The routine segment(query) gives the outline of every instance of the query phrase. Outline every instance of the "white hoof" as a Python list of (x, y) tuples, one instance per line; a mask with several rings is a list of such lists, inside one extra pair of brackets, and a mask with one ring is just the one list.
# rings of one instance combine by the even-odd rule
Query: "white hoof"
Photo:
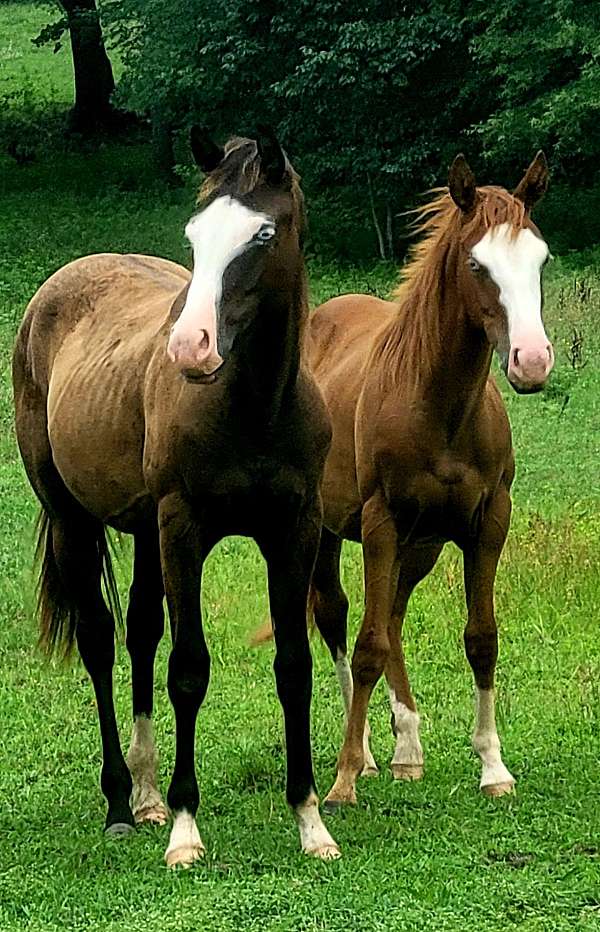
[(322, 821), (319, 811), (317, 798), (315, 794), (311, 794), (305, 803), (297, 807), (296, 813), (300, 834), (301, 845), (303, 852), (309, 856), (324, 860), (334, 860), (341, 856), (339, 848)]
[(165, 857), (166, 864), (170, 868), (174, 868), (180, 866), (184, 868), (188, 868), (205, 855), (205, 847), (201, 844), (192, 846), (184, 846), (174, 849), (167, 850)]
[(312, 857), (326, 861), (341, 859), (341, 852), (338, 846), (334, 842), (331, 844), (322, 846), (322, 847), (311, 849), (304, 849), (304, 853)]
[(165, 854), (165, 860), (169, 868), (178, 866), (189, 867), (205, 855), (205, 847), (201, 839), (193, 816), (185, 810), (176, 813), (174, 824), (170, 836), (169, 845)]
[(165, 804), (159, 799), (158, 801), (135, 809), (134, 816), (136, 824), (149, 823), (159, 826), (167, 824), (169, 817), (169, 813)]
[(391, 767), (394, 780), (416, 781), (423, 778), (424, 769), (422, 765), (418, 764), (405, 764), (392, 762)]

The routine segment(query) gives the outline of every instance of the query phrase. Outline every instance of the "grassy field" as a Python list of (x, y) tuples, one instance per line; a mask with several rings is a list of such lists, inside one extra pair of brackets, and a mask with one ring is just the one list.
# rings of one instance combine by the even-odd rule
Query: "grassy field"
[[(272, 650), (251, 651), (246, 636), (267, 612), (263, 564), (253, 544), (229, 539), (210, 557), (203, 602), (214, 673), (198, 727), (202, 800), (198, 823), (209, 852), (205, 862), (189, 872), (169, 873), (162, 863), (168, 829), (143, 829), (123, 843), (107, 842), (101, 833), (105, 805), (98, 786), (99, 743), (92, 689), (80, 664), (66, 669), (46, 666), (34, 648), (30, 570), (35, 502), (22, 472), (13, 437), (9, 368), (12, 340), (28, 298), (50, 273), (75, 256), (102, 250), (145, 251), (187, 261), (181, 230), (192, 206), (192, 191), (164, 192), (153, 179), (143, 145), (110, 145), (96, 150), (41, 154), (36, 163), (20, 168), (0, 156), (0, 800), (0, 927), (4, 932), (60, 930), (265, 932), (420, 930), (491, 931), (600, 929), (600, 809), (598, 802), (600, 731), (600, 517), (600, 279), (593, 255), (558, 257), (546, 275), (547, 322), (558, 353), (556, 370), (546, 394), (525, 399), (505, 392), (514, 429), (518, 465), (514, 522), (496, 587), (500, 628), (499, 725), (506, 762), (519, 781), (516, 796), (494, 802), (477, 795), (478, 765), (470, 750), (472, 679), (462, 651), (463, 599), (459, 554), (449, 548), (430, 579), (414, 595), (406, 630), (408, 662), (423, 721), (426, 774), (421, 784), (394, 784), (387, 765), (394, 750), (384, 688), (375, 692), (371, 717), (374, 751), (383, 772), (376, 780), (361, 782), (358, 808), (328, 819), (345, 857), (334, 864), (313, 863), (299, 855), (297, 833), (284, 801), (281, 725), (271, 669)], [(63, 104), (69, 100), (70, 72), (65, 54), (30, 48), (28, 41), (47, 15), (43, 9), (3, 4), (0, 8), (0, 94), (25, 85)], [(321, 644), (314, 642), (314, 748), (318, 784), (323, 796), (333, 780), (342, 727), (340, 702), (331, 664)], [(313, 301), (350, 289), (386, 294), (395, 276), (390, 267), (348, 268), (326, 266), (311, 260)], [(159, 649), (156, 719), (164, 789), (174, 760), (172, 714), (165, 690), (167, 642)], [(343, 575), (351, 601), (351, 630), (357, 629), (362, 599), (360, 552), (346, 548)], [(125, 743), (129, 726), (129, 675), (126, 651), (120, 646), (115, 674), (117, 706)], [(125, 591), (129, 564), (126, 547), (118, 572)]]

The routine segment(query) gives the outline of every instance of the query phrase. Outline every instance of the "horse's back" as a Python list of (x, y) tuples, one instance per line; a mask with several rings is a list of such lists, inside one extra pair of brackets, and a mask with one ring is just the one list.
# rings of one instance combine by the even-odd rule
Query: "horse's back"
[(189, 279), (189, 273), (181, 266), (168, 260), (143, 255), (95, 254), (74, 260), (57, 271), (42, 284), (29, 303), (17, 339), (15, 351), (15, 379), (21, 374), (33, 378), (43, 392), (47, 389), (54, 360), (66, 339), (73, 336), (80, 325), (101, 318), (101, 327), (95, 328), (102, 339), (108, 334), (120, 337), (127, 320), (136, 319), (139, 330), (151, 332), (158, 318), (165, 317), (169, 309), (168, 299), (180, 292)]
[(51, 276), (31, 299), (17, 339), (13, 363), (17, 436), (27, 471), (39, 495), (40, 487), (35, 481), (51, 461), (69, 490), (89, 511), (104, 520), (131, 507), (132, 503), (145, 494), (142, 472), (144, 433), (143, 395), (145, 374), (153, 354), (167, 341), (169, 308), (190, 279), (188, 271), (172, 262), (150, 256), (98, 254), (73, 261)]

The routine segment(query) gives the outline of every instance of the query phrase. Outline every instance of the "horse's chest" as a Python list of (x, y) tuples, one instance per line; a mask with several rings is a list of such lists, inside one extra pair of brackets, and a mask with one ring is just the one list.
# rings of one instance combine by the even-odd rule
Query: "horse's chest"
[(415, 471), (403, 485), (392, 484), (388, 496), (396, 521), (401, 541), (419, 543), (450, 540), (461, 542), (476, 535), (479, 529), (490, 490), (485, 478), (478, 469), (445, 455), (427, 468)]

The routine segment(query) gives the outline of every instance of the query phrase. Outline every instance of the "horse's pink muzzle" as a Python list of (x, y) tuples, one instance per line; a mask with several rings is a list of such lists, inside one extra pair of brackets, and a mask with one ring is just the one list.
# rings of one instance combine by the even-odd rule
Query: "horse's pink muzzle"
[(168, 355), (181, 371), (196, 373), (207, 376), (213, 374), (224, 363), (217, 347), (217, 314), (214, 300), (204, 303), (198, 307), (195, 303), (190, 303), (190, 297), (172, 329), (167, 348)]
[(545, 339), (541, 341), (533, 340), (522, 340), (511, 346), (507, 371), (507, 376), (512, 385), (519, 391), (526, 392), (533, 392), (543, 387), (553, 367), (554, 361), (554, 351), (551, 343)]

